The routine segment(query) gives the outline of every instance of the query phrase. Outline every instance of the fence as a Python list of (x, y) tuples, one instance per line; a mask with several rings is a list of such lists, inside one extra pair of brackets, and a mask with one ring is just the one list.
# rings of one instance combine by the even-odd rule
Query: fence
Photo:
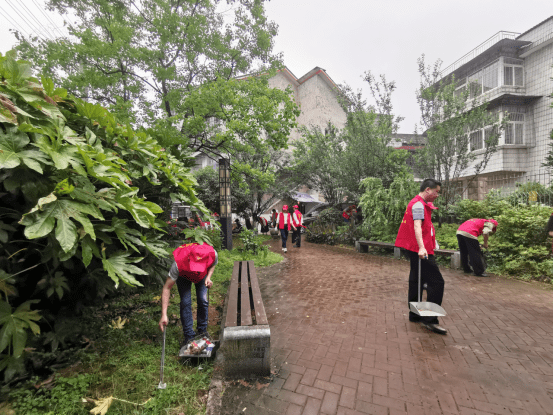
[(553, 200), (552, 177), (550, 171), (544, 171), (533, 174), (527, 174), (523, 172), (508, 172), (498, 173), (485, 177), (486, 176), (479, 177), (470, 183), (463, 191), (463, 197), (478, 200), (483, 200), (492, 190), (496, 193), (498, 197), (505, 199), (514, 205), (522, 203), (538, 203), (553, 206)]

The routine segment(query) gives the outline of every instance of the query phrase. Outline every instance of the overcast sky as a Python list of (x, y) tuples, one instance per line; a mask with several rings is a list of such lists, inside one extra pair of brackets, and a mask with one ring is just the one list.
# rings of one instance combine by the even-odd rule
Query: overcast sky
[[(420, 117), (415, 98), (415, 91), (418, 85), (417, 58), (424, 53), (428, 64), (442, 58), (443, 69), (501, 30), (522, 33), (549, 17), (553, 14), (551, 3), (541, 0), (512, 1), (468, 0), (461, 2), (438, 0), (272, 0), (266, 5), (268, 17), (279, 25), (279, 32), (275, 44), (275, 52), (283, 52), (285, 64), (298, 78), (316, 66), (322, 67), (336, 83), (347, 83), (356, 89), (363, 88), (362, 74), (369, 69), (374, 75), (385, 74), (389, 81), (394, 80), (398, 86), (392, 98), (396, 114), (406, 117), (398, 130), (403, 133), (412, 133)], [(7, 30), (17, 25), (26, 32), (35, 33), (39, 25), (32, 18), (31, 13), (53, 33), (55, 27), (62, 28), (63, 20), (49, 12), (45, 12), (51, 21), (42, 13), (38, 6), (44, 4), (44, 0), (0, 0), (0, 52), (4, 53), (12, 47), (16, 40)], [(364, 88), (365, 97), (369, 97), (369, 88)]]

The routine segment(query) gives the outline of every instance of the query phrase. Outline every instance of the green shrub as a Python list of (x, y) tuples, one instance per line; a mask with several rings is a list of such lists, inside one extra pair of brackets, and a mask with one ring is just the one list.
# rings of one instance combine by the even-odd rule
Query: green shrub
[(367, 239), (375, 240), (385, 242), (394, 242), (402, 219), (406, 208), (410, 201), (419, 193), (417, 184), (415, 183), (412, 175), (402, 175), (396, 177), (388, 189), (384, 188), (381, 179), (369, 177), (362, 181), (362, 185), (364, 192), (359, 203), (362, 209), (364, 219), (362, 232)]
[(35, 415), (60, 415), (87, 414), (88, 412), (80, 400), (86, 395), (89, 385), (89, 376), (82, 374), (71, 378), (57, 377), (55, 380), (55, 386), (50, 390), (44, 387), (36, 389), (34, 384), (38, 383), (38, 379), (27, 383), (26, 387), (21, 387), (10, 393), (10, 399), (13, 403), (13, 407), (18, 414)]
[(268, 246), (263, 244), (263, 240), (255, 235), (253, 230), (243, 229), (239, 235), (239, 238), (242, 243), (237, 249), (243, 255), (244, 259), (250, 254), (255, 255), (261, 254), (264, 259), (268, 253)]
[(166, 278), (166, 266), (159, 266), (170, 254), (169, 241), (173, 239), (165, 230), (171, 201), (181, 201), (206, 213), (205, 207), (195, 196), (195, 179), (182, 162), (167, 152), (146, 132), (133, 130), (130, 125), (123, 125), (105, 108), (69, 96), (65, 90), (55, 87), (50, 79), (33, 79), (28, 63), (16, 61), (13, 52), (4, 57), (0, 54), (0, 94), (3, 99), (0, 114), (0, 288), (10, 301), (0, 300), (0, 320), (3, 336), (0, 348), (0, 367), (6, 380), (22, 368), (28, 333), (38, 334), (42, 330), (50, 330), (62, 310), (70, 310), (75, 313), (119, 288), (140, 286), (154, 277)]
[(339, 226), (343, 224), (343, 219), (341, 211), (333, 207), (322, 210), (317, 219), (313, 222), (319, 225), (326, 226), (334, 225), (335, 226)]

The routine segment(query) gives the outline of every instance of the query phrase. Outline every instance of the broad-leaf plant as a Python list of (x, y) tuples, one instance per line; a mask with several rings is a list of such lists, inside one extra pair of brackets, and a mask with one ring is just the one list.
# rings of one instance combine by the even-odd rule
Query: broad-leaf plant
[(188, 169), (144, 131), (135, 130), (127, 124), (121, 124), (115, 116), (103, 107), (69, 96), (64, 89), (56, 88), (50, 79), (33, 79), (29, 65), (8, 52), (5, 57), (0, 54), (0, 292), (0, 367), (6, 380), (14, 376), (23, 365), (29, 333), (38, 334), (41, 329), (53, 326), (58, 311), (70, 309), (74, 312), (99, 299), (120, 285), (141, 286), (152, 278), (167, 271), (159, 262), (170, 256), (169, 238), (165, 230), (169, 207), (172, 201), (180, 201), (207, 214), (205, 207), (197, 198), (194, 189), (196, 181)]

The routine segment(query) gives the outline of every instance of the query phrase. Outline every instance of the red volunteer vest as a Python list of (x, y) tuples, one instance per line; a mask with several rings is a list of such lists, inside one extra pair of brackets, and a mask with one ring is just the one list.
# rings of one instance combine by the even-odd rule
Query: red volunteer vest
[(279, 213), (279, 229), (284, 229), (284, 215), (287, 215), (288, 217), (288, 222), (287, 226), (288, 232), (291, 228), (291, 215), (290, 213), (286, 213), (283, 212)]
[[(207, 256), (202, 259), (195, 260), (190, 258), (194, 245), (198, 246), (200, 244), (194, 243), (181, 245), (172, 252), (179, 271), (179, 277), (183, 277), (194, 283), (197, 283), (203, 280), (207, 274), (209, 269), (215, 260), (215, 250), (210, 246), (206, 244), (202, 245), (203, 254)], [(195, 271), (191, 271), (191, 267), (196, 270)], [(203, 269), (200, 271), (196, 271), (199, 269)]]
[(422, 234), (424, 246), (429, 255), (433, 255), (436, 244), (435, 241), (435, 231), (431, 220), (432, 210), (438, 209), (425, 201), (420, 195), (418, 195), (411, 200), (407, 207), (395, 241), (395, 246), (415, 252), (419, 252), (419, 247), (415, 237), (414, 222), (412, 211), (412, 206), (419, 201), (422, 202), (425, 210), (425, 220), (422, 221)]
[(296, 210), (292, 216), (292, 222), (293, 224), (296, 228), (304, 226), (301, 223), (302, 216), (301, 212), (297, 211)]
[(267, 226), (268, 222), (266, 218), (262, 217), (259, 217), (260, 222), (262, 226)]
[(483, 232), (484, 226), (486, 222), (490, 222), (496, 226), (498, 224), (493, 222), (496, 222), (489, 219), (471, 219), (464, 222), (458, 229), (459, 231), (463, 231), (468, 233), (478, 238)]

